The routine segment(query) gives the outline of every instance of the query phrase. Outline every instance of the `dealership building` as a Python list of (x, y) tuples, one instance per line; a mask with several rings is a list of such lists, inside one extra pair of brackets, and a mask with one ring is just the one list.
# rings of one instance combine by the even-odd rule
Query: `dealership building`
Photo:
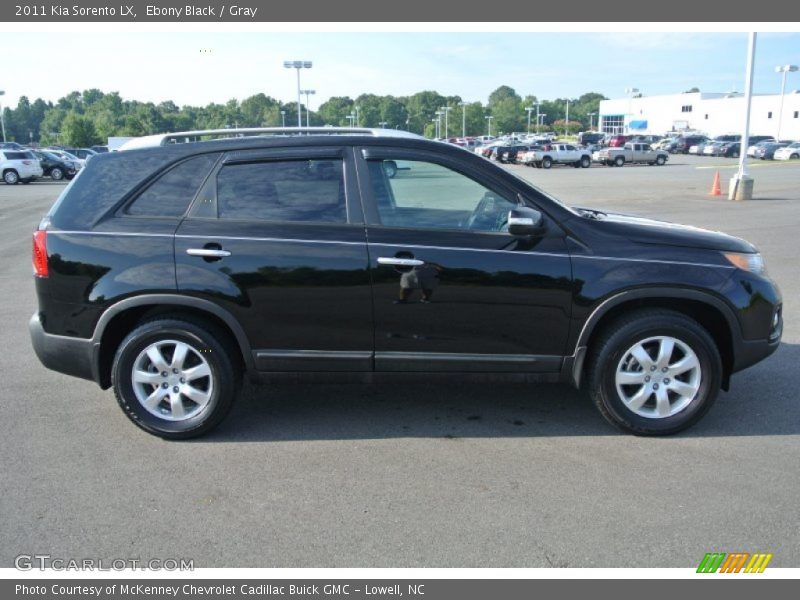
[[(745, 97), (742, 93), (715, 93), (692, 92), (670, 95), (631, 97), (601, 101), (599, 108), (599, 126), (601, 131), (614, 134), (663, 134), (667, 132), (695, 131), (711, 136), (741, 132), (744, 125)], [(783, 95), (782, 119), (780, 117), (782, 96), (778, 94), (754, 94), (752, 98), (750, 129), (751, 135), (770, 135), (783, 140), (800, 140), (800, 91), (796, 90)]]

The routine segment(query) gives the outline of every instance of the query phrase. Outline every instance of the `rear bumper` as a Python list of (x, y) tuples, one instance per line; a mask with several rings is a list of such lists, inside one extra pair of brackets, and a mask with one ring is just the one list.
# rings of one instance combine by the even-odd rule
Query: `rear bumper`
[(94, 344), (93, 340), (49, 334), (45, 332), (38, 314), (34, 314), (29, 321), (29, 330), (33, 347), (38, 358), (45, 367), (58, 372), (92, 381), (99, 382), (95, 358), (99, 345)]

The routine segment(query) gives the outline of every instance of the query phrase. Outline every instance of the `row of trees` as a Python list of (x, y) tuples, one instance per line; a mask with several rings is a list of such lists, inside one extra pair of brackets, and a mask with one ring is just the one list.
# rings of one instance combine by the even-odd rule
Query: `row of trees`
[[(74, 146), (87, 146), (105, 142), (110, 136), (138, 136), (171, 131), (214, 128), (245, 127), (289, 126), (297, 124), (297, 106), (295, 102), (285, 103), (264, 94), (258, 94), (240, 101), (233, 99), (224, 104), (179, 107), (172, 101), (155, 103), (123, 100), (117, 92), (105, 93), (97, 88), (81, 92), (75, 91), (53, 103), (40, 98), (32, 102), (23, 95), (15, 108), (5, 107), (4, 114), (7, 139), (23, 143), (36, 142), (46, 145), (59, 143)], [(468, 136), (487, 133), (487, 116), (491, 116), (492, 134), (527, 130), (528, 114), (524, 108), (539, 105), (543, 128), (575, 131), (589, 128), (589, 113), (597, 113), (602, 94), (588, 92), (576, 99), (569, 99), (569, 123), (564, 122), (567, 99), (540, 100), (534, 95), (521, 96), (510, 86), (501, 86), (491, 93), (486, 104), (480, 102), (462, 103), (460, 96), (444, 96), (434, 91), (424, 91), (403, 97), (363, 94), (354, 99), (344, 96), (330, 98), (309, 115), (310, 125), (326, 125), (400, 128), (433, 137), (435, 130), (435, 113), (443, 107), (449, 107), (447, 128), (450, 135), (462, 135), (462, 122)], [(533, 110), (531, 130), (535, 128), (536, 114)], [(306, 109), (302, 106), (303, 123), (306, 123)], [(443, 136), (445, 125), (441, 118)]]

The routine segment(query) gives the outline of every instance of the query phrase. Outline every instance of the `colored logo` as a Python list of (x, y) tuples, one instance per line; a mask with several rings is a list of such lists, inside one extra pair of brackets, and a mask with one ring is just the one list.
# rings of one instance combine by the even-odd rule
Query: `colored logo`
[(756, 553), (752, 554), (748, 553), (706, 553), (699, 565), (696, 572), (701, 573), (763, 573), (774, 555), (770, 553)]

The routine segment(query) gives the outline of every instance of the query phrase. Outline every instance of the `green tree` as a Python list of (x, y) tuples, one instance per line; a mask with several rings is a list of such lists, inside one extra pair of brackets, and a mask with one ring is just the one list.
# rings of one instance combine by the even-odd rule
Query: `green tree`
[[(346, 97), (332, 97), (321, 105), (319, 106), (318, 113), (323, 124), (335, 126), (344, 126), (348, 124), (346, 116), (354, 112), (354, 104), (352, 98)], [(287, 118), (287, 123), (291, 122)]]
[(94, 123), (90, 118), (73, 112), (68, 114), (64, 120), (62, 128), (65, 142), (70, 146), (81, 147), (91, 146), (100, 142), (100, 138), (96, 131)]

